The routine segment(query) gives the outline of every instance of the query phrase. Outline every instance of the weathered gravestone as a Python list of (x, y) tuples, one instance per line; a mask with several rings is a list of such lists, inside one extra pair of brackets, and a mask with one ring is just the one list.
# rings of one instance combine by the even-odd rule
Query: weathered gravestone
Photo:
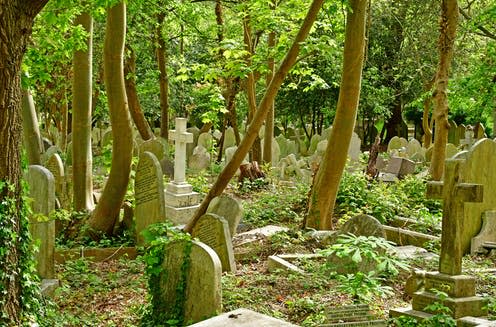
[(193, 152), (188, 161), (188, 165), (190, 169), (194, 172), (198, 172), (205, 169), (209, 168), (210, 164), (210, 155), (207, 150), (206, 148), (201, 145), (199, 145), (194, 148)]
[(406, 148), (408, 144), (408, 141), (401, 137), (395, 136), (393, 137), (392, 137), (388, 144), (387, 151), (389, 153), (390, 153), (394, 150), (399, 150), (403, 148)]
[(475, 124), (473, 128), (474, 134), (474, 138), (478, 140), (486, 137), (485, 130), (485, 128), (482, 123), (479, 122)]
[(224, 150), (230, 147), (236, 146), (236, 140), (233, 127), (229, 127), (225, 130), (224, 134), (224, 138), (223, 147)]
[[(385, 238), (386, 234), (382, 225), (377, 219), (372, 216), (364, 214), (360, 214), (349, 219), (343, 226), (339, 232), (335, 233), (331, 236), (331, 244), (336, 242), (341, 235), (352, 234), (356, 236), (362, 236), (369, 237), (369, 236)], [(362, 262), (354, 262), (351, 257), (340, 257), (335, 254), (331, 254), (327, 259), (328, 264), (335, 269), (337, 273), (342, 274), (355, 273), (358, 271), (367, 273), (375, 269), (377, 264), (376, 261), (370, 258), (362, 258)]]
[(198, 207), (198, 193), (193, 191), (192, 186), (186, 182), (185, 172), (186, 164), (186, 144), (193, 142), (193, 134), (186, 131), (186, 124), (187, 120), (184, 118), (176, 118), (176, 130), (169, 130), (169, 139), (175, 141), (174, 174), (173, 181), (167, 184), (167, 189), (165, 193), (165, 202), (166, 218), (176, 224), (186, 224), (192, 216), (194, 212)]
[(296, 327), (298, 326), (263, 314), (262, 314), (246, 309), (240, 308), (209, 319), (190, 326), (193, 327), (251, 327), (255, 326), (262, 327)]
[(206, 211), (208, 213), (212, 213), (218, 215), (222, 217), (228, 222), (231, 238), (236, 234), (237, 228), (241, 219), (243, 215), (243, 208), (241, 202), (227, 195), (222, 195), (212, 199)]
[(351, 327), (366, 326), (382, 326), (386, 327), (387, 325), (386, 321), (382, 320), (376, 319), (371, 315), (369, 306), (366, 304), (358, 304), (354, 305), (349, 305), (332, 308), (328, 309), (326, 313), (327, 319), (327, 323), (320, 325), (322, 327), (334, 327), (347, 326)]
[(166, 146), (165, 142), (163, 142), (161, 138), (152, 138), (152, 139), (145, 141), (143, 141), (139, 147), (139, 154), (140, 158), (142, 156), (144, 152), (148, 152), (152, 153), (160, 162), (166, 155)]
[(211, 213), (207, 213), (201, 217), (195, 225), (192, 231), (192, 236), (199, 239), (199, 240), (207, 245), (217, 253), (221, 262), (223, 271), (235, 272), (236, 268), (231, 237), (229, 230), (229, 226), (226, 220), (222, 217)]
[(471, 243), (471, 254), (485, 253), (489, 250), (496, 249), (496, 211), (494, 210), (483, 212), (482, 221), (482, 226), (480, 231), (478, 235), (472, 238)]
[[(436, 302), (440, 302), (451, 310), (450, 315), (456, 319), (467, 316), (479, 317), (487, 314), (486, 300), (475, 295), (475, 278), (467, 275), (462, 275), (462, 261), (463, 251), (461, 239), (465, 231), (464, 207), (466, 202), (478, 202), (482, 200), (482, 185), (465, 183), (461, 182), (460, 174), (462, 167), (463, 160), (450, 159), (445, 162), (444, 182), (429, 182), (427, 188), (427, 196), (435, 198), (443, 198), (443, 213), (442, 226), (441, 249), (438, 272), (429, 272), (425, 274), (424, 291), (414, 292), (412, 303), (412, 310), (406, 311), (400, 309), (391, 311), (392, 315), (406, 314), (415, 317), (421, 316), (421, 312), (426, 310), (427, 306)], [(444, 292), (449, 296), (445, 299), (441, 299), (433, 289)]]
[(70, 200), (67, 194), (66, 187), (66, 182), (63, 163), (60, 157), (57, 153), (53, 153), (48, 159), (45, 164), (45, 166), (52, 174), (54, 178), (55, 186), (55, 194), (58, 200), (61, 207), (68, 209), (70, 205)]
[(458, 146), (460, 141), (459, 134), (457, 127), (458, 127), (455, 121), (451, 120), (447, 123), (449, 123), (448, 136), (448, 142)]
[(39, 252), (36, 254), (37, 268), (38, 275), (43, 279), (52, 279), (55, 277), (54, 264), (55, 228), (55, 221), (47, 219), (48, 215), (54, 210), (55, 198), (55, 187), (54, 178), (50, 171), (44, 167), (36, 165), (29, 166), (26, 178), (30, 189), (30, 196), (33, 200), (32, 205), (32, 210), (33, 214), (30, 219), (30, 223), (32, 238), (34, 242), (39, 242)]
[(447, 159), (451, 158), (457, 154), (458, 153), (458, 149), (454, 144), (448, 143), (446, 145), (446, 152), (445, 156)]
[(192, 154), (194, 149), (197, 145), (198, 138), (200, 134), (200, 130), (198, 127), (194, 126), (193, 126), (186, 129), (186, 132), (190, 133), (193, 135), (193, 139), (191, 143), (187, 143), (186, 146), (186, 158), (189, 158)]
[(415, 164), (416, 163), (411, 160), (405, 158), (399, 157), (391, 157), (385, 170), (386, 173), (392, 174), (398, 177), (398, 178), (402, 178), (406, 176), (406, 175), (413, 174), (415, 171)]
[(198, 138), (197, 145), (198, 146), (202, 146), (206, 149), (208, 150), (212, 148), (214, 144), (214, 139), (212, 135), (213, 134), (208, 133), (204, 132), (206, 133), (201, 133)]
[(475, 143), (467, 154), (467, 158), (464, 162), (463, 167), (460, 171), (462, 180), (467, 183), (471, 183), (482, 184), (484, 188), (484, 192), (482, 201), (478, 203), (466, 203), (464, 213), (464, 232), (461, 238), (463, 253), (469, 253), (471, 239), (480, 231), (482, 224), (482, 216), (484, 212), (496, 209), (496, 170), (494, 164), (494, 160), (496, 157), (496, 142), (489, 139), (483, 139)]
[(142, 245), (144, 241), (142, 231), (150, 225), (156, 223), (165, 221), (164, 188), (162, 171), (158, 159), (150, 152), (146, 151), (140, 156), (136, 171), (135, 182), (135, 207), (136, 235), (137, 243)]
[(215, 315), (221, 312), (221, 263), (218, 256), (211, 248), (200, 242), (181, 240), (171, 241), (166, 248), (158, 283), (160, 290), (160, 298), (156, 301), (159, 305), (154, 307), (155, 315), (161, 314), (173, 318), (177, 310), (184, 313), (184, 322), (179, 322), (182, 326), (186, 323), (199, 321)]
[(348, 151), (348, 156), (352, 162), (358, 162), (360, 158), (361, 152), (361, 141), (358, 135), (354, 132), (353, 132)]

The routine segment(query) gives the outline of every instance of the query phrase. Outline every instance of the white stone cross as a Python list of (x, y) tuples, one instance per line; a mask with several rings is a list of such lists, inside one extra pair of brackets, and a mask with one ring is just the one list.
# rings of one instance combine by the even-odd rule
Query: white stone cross
[(186, 145), (193, 142), (193, 134), (186, 131), (187, 119), (185, 118), (176, 118), (175, 120), (176, 130), (170, 130), (168, 135), (169, 139), (175, 141), (175, 148), (174, 171), (174, 177), (173, 182), (176, 184), (180, 184), (185, 182), (186, 153)]

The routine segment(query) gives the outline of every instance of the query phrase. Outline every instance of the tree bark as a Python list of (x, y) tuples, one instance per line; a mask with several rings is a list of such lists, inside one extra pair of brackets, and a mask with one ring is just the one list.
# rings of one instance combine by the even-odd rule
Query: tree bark
[(0, 297), (0, 325), (14, 326), (20, 324), (20, 316), (23, 309), (23, 290), (20, 282), (25, 279), (25, 274), (30, 274), (23, 265), (30, 255), (26, 250), (26, 242), (31, 241), (21, 237), (20, 232), (23, 228), (20, 215), (22, 203), (20, 152), (22, 132), (21, 113), (21, 89), (20, 80), (21, 64), (32, 29), (34, 18), (49, 0), (22, 1), (18, 0), (0, 0), (0, 143), (2, 147), (0, 154), (0, 181), (6, 182), (13, 186), (9, 189), (5, 188), (0, 189), (0, 204), (9, 199), (13, 199), (16, 207), (0, 216), (0, 229), (5, 226), (19, 236), (12, 240), (12, 234), (0, 233), (0, 244), (8, 247), (8, 251), (0, 255), (0, 286), (2, 290)]
[(129, 113), (124, 83), (123, 64), (126, 23), (126, 4), (122, 2), (108, 9), (107, 14), (106, 32), (104, 44), (104, 53), (105, 85), (107, 91), (113, 140), (112, 149), (112, 158), (110, 174), (101, 197), (88, 222), (92, 236), (96, 238), (99, 237), (94, 232), (110, 235), (119, 216), (120, 209), (123, 202), (130, 176), (133, 145), (131, 120)]
[(92, 166), (91, 131), (92, 103), (92, 43), (93, 21), (89, 13), (83, 12), (75, 19), (75, 25), (81, 25), (88, 34), (88, 38), (86, 42), (87, 49), (75, 51), (73, 59), (73, 67), (74, 73), (73, 77), (72, 132), (72, 154), (73, 176), (73, 202), (75, 211), (89, 211), (93, 209), (94, 205), (93, 199)]
[(328, 139), (328, 145), (315, 179), (310, 195), (308, 213), (306, 220), (306, 227), (318, 229), (332, 229), (332, 215), (338, 188), (346, 162), (348, 150), (356, 119), (360, 93), (362, 68), (365, 48), (365, 21), (367, 8), (367, 0), (351, 0), (346, 25), (342, 78), (339, 97), (332, 131)]
[(41, 154), (43, 151), (38, 122), (33, 98), (31, 94), (28, 90), (23, 90), (22, 101), (22, 111), (23, 133), (24, 147), (25, 145), (29, 165), (41, 165)]
[(439, 59), (438, 68), (436, 76), (435, 89), (433, 97), (435, 106), (434, 111), (435, 132), (434, 141), (434, 145), (430, 169), (431, 175), (433, 180), (440, 180), (443, 174), (449, 125), (448, 120), (448, 102), (447, 93), (449, 77), (449, 72), (453, 55), (453, 49), (455, 40), (458, 21), (458, 5), (457, 0), (442, 0), (441, 7), (440, 32), (438, 48), (439, 50)]
[(167, 140), (168, 138), (169, 110), (169, 80), (167, 70), (167, 62), (168, 60), (165, 41), (162, 35), (162, 27), (165, 16), (164, 12), (158, 15), (158, 25), (156, 31), (156, 37), (157, 45), (156, 52), (157, 62), (160, 74), (159, 73), (160, 96), (161, 118), (161, 129), (160, 136)]
[(289, 71), (296, 61), (299, 53), (300, 45), (306, 38), (309, 33), (312, 26), (324, 1), (325, 0), (313, 0), (306, 16), (298, 33), (295, 38), (291, 47), (281, 63), (265, 93), (243, 139), (239, 145), (231, 160), (225, 167), (195, 213), (195, 214), (185, 227), (184, 230), (190, 233), (198, 220), (205, 212), (211, 200), (215, 197), (221, 194), (239, 167), (252, 145), (255, 139), (271, 105), (278, 91)]
[(126, 48), (129, 50), (129, 56), (125, 60), (124, 68), (125, 84), (126, 93), (128, 101), (130, 114), (138, 131), (140, 135), (143, 140), (148, 140), (154, 137), (154, 135), (148, 123), (145, 118), (139, 101), (138, 94), (136, 88), (136, 72), (135, 74), (136, 66), (136, 57), (134, 51), (129, 47)]
[[(272, 158), (272, 146), (274, 131), (274, 101), (270, 106), (265, 122), (264, 138), (263, 151), (263, 162), (267, 164), (271, 164), (271, 166), (275, 166), (277, 163), (274, 162), (274, 158)], [(268, 72), (266, 78), (266, 84), (269, 85), (272, 79), (274, 74), (275, 62), (272, 53), (274, 46), (275, 48), (276, 37), (275, 32), (271, 31), (268, 36), (268, 47), (269, 51), (268, 68)]]

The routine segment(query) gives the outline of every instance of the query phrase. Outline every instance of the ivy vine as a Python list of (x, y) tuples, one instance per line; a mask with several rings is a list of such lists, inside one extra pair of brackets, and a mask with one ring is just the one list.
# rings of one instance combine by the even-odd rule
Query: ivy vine
[[(184, 326), (185, 322), (185, 307), (186, 299), (187, 279), (191, 264), (191, 260), (190, 256), (192, 247), (192, 240), (190, 235), (176, 230), (172, 228), (167, 223), (158, 223), (150, 226), (144, 233), (145, 239), (145, 243), (148, 244), (144, 258), (148, 280), (148, 286), (151, 306), (146, 312), (142, 319), (141, 326), (145, 327), (158, 326), (169, 327)], [(183, 253), (183, 259), (180, 269), (180, 276), (175, 291), (175, 298), (174, 305), (171, 307), (170, 303), (165, 303), (162, 294), (161, 284), (167, 283), (169, 278), (168, 271), (162, 269), (162, 265), (170, 244), (176, 241), (180, 242), (184, 244)]]
[[(25, 196), (27, 193), (27, 186), (24, 182), (22, 185), (22, 195), (20, 200), (8, 194), (16, 194), (15, 186), (0, 179), (0, 260), (2, 267), (0, 270), (0, 306), (2, 310), (0, 317), (0, 325), (4, 326), (8, 326), (14, 323), (12, 318), (5, 311), (6, 306), (9, 305), (7, 297), (8, 290), (7, 283), (13, 279), (18, 278), (20, 289), (20, 295), (18, 299), (20, 308), (20, 318), (22, 325), (30, 325), (35, 321), (39, 321), (44, 314), (44, 307), (40, 290), (40, 280), (36, 272), (35, 260), (33, 254), (36, 250), (29, 229), (29, 216), (31, 212), (28, 204), (28, 200)], [(9, 265), (7, 258), (17, 249), (17, 256), (18, 260), (17, 265)]]

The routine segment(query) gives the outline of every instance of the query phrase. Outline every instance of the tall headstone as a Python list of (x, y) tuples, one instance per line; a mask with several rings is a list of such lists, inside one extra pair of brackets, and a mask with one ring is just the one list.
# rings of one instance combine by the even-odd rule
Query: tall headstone
[(135, 209), (136, 231), (137, 244), (143, 244), (143, 238), (142, 231), (150, 225), (156, 223), (165, 221), (165, 213), (163, 176), (160, 163), (156, 157), (150, 152), (146, 151), (140, 156), (136, 171), (135, 182)]
[(448, 142), (453, 144), (457, 146), (459, 145), (460, 137), (459, 139), (459, 134), (457, 128), (458, 127), (455, 121), (451, 120), (449, 122), (448, 138)]
[(197, 145), (197, 142), (200, 134), (200, 130), (198, 127), (194, 126), (193, 126), (186, 129), (186, 132), (190, 133), (193, 135), (193, 139), (191, 143), (187, 143), (186, 146), (186, 154), (187, 154), (186, 158), (188, 159), (192, 154), (194, 149)]
[(354, 132), (353, 132), (348, 152), (348, 156), (352, 162), (358, 162), (360, 158), (361, 152), (361, 141), (358, 135)]
[(220, 216), (224, 218), (228, 222), (231, 238), (236, 234), (237, 227), (243, 215), (243, 208), (241, 202), (227, 195), (222, 195), (213, 199), (212, 199), (208, 207), (206, 212), (215, 214)]
[(227, 222), (224, 218), (212, 213), (202, 215), (192, 230), (192, 236), (198, 239), (214, 250), (217, 254), (221, 262), (223, 271), (234, 272), (236, 271), (236, 265), (235, 265), (233, 248), (229, 226)]
[(210, 155), (207, 150), (206, 148), (201, 145), (199, 145), (194, 148), (193, 152), (188, 161), (188, 165), (190, 169), (194, 172), (198, 172), (205, 169), (209, 168), (210, 164)]
[(186, 165), (186, 145), (193, 142), (193, 134), (186, 131), (186, 126), (187, 120), (184, 118), (175, 118), (176, 130), (169, 130), (169, 140), (175, 141), (174, 174), (173, 181), (167, 184), (167, 189), (165, 193), (165, 202), (166, 218), (176, 224), (186, 224), (192, 216), (195, 211), (199, 206), (198, 201), (199, 194), (193, 191), (192, 186), (186, 182), (186, 177), (185, 173)]
[(482, 139), (475, 144), (467, 154), (467, 158), (461, 171), (464, 182), (471, 183), (482, 184), (484, 188), (484, 192), (482, 202), (476, 203), (466, 203), (464, 213), (464, 232), (461, 240), (464, 253), (469, 253), (471, 239), (480, 231), (482, 224), (482, 218), (483, 212), (496, 209), (496, 170), (494, 164), (494, 158), (496, 158), (496, 142), (490, 139)]
[(26, 179), (30, 188), (30, 196), (33, 200), (32, 205), (32, 209), (33, 215), (30, 220), (32, 238), (34, 242), (39, 242), (39, 252), (36, 254), (37, 268), (38, 275), (43, 279), (51, 279), (55, 278), (54, 261), (55, 233), (55, 224), (54, 220), (47, 220), (48, 215), (54, 210), (55, 198), (55, 184), (53, 175), (49, 170), (42, 166), (36, 165), (31, 165), (28, 170)]
[(482, 123), (479, 122), (475, 124), (473, 129), (474, 133), (474, 138), (478, 140), (486, 137), (485, 133), (485, 129)]
[(234, 131), (232, 127), (229, 127), (225, 130), (223, 148), (224, 150), (230, 147), (235, 146), (236, 146), (236, 141)]
[[(184, 323), (192, 321), (196, 322), (217, 314), (221, 312), (221, 276), (222, 272), (221, 267), (221, 263), (216, 253), (208, 246), (200, 242), (192, 241), (189, 257), (185, 255), (188, 241), (182, 240), (177, 240), (171, 242), (166, 249), (161, 271), (159, 277), (159, 284), (161, 288), (161, 298), (157, 301), (161, 307), (153, 309), (162, 313), (163, 312), (172, 317), (176, 308), (178, 296), (184, 296), (184, 307), (178, 309), (182, 309), (184, 313)], [(184, 294), (178, 294), (178, 289), (181, 289), (181, 285), (185, 286)], [(183, 266), (188, 270), (185, 274), (183, 271)]]

